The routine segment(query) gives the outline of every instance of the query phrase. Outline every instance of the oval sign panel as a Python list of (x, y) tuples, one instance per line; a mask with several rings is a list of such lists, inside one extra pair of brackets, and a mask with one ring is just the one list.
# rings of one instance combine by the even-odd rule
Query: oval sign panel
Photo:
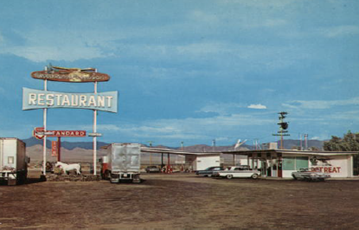
[(78, 83), (87, 82), (98, 82), (109, 81), (110, 77), (109, 75), (103, 73), (99, 73), (95, 71), (97, 70), (93, 68), (82, 69), (78, 68), (68, 68), (52, 66), (48, 66), (46, 70), (40, 71), (36, 71), (31, 73), (31, 76), (36, 79), (47, 80), (51, 81), (68, 82)]

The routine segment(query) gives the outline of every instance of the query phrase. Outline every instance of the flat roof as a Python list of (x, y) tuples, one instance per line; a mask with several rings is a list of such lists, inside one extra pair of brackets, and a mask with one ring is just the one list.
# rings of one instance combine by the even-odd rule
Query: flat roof
[(316, 151), (298, 150), (278, 149), (271, 149), (267, 150), (247, 150), (239, 151), (241, 150), (235, 151), (224, 151), (221, 153), (225, 154), (240, 155), (247, 155), (255, 153), (278, 153), (287, 154), (300, 155), (315, 156), (313, 155), (322, 156), (339, 156), (352, 155), (359, 154), (359, 151)]
[(189, 152), (180, 150), (164, 148), (159, 148), (145, 147), (141, 147), (141, 152), (150, 153), (162, 153), (176, 155), (184, 155), (203, 156), (217, 156), (221, 155), (221, 152)]

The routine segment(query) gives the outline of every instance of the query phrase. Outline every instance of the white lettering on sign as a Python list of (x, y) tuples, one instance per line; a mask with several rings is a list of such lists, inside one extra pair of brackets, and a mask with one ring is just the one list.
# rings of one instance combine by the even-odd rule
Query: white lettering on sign
[(45, 94), (38, 94), (38, 100), (37, 104), (40, 105), (45, 105), (44, 102), (44, 98)]
[(86, 135), (86, 131), (78, 130), (56, 130), (51, 132), (53, 132), (53, 133), (49, 135), (46, 136), (53, 137), (85, 137)]
[(63, 100), (61, 105), (64, 106), (69, 106), (70, 105), (70, 101), (68, 95), (63, 95)]
[(107, 96), (106, 99), (107, 97), (107, 102), (108, 102), (107, 106), (110, 107), (111, 107), (111, 103), (113, 98), (112, 96)]
[(95, 97), (94, 96), (90, 96), (88, 105), (91, 106), (96, 106), (96, 105)]
[(54, 105), (54, 95), (52, 94), (47, 94), (46, 97), (46, 101), (47, 101), (46, 105), (50, 106)]
[(28, 101), (29, 105), (36, 105), (36, 94), (34, 93), (29, 93), (29, 96)]
[(71, 95), (71, 102), (72, 100), (71, 106), (78, 106), (78, 95)]
[(96, 109), (104, 111), (113, 112), (117, 112), (117, 92), (90, 93), (65, 93), (49, 91), (45, 91), (28, 89), (24, 88), (23, 105), (23, 110), (33, 109), (50, 108), (69, 108), (92, 109)]
[(80, 95), (79, 107), (80, 106), (84, 106), (82, 107), (86, 106), (86, 96), (84, 95)]

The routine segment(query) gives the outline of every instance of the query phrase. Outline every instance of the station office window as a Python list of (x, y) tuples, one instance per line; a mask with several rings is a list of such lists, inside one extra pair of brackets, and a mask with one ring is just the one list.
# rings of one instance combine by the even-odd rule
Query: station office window
[(301, 168), (308, 168), (308, 157), (284, 157), (282, 163), (283, 170), (298, 170)]
[(308, 157), (296, 157), (296, 170), (299, 170), (301, 168), (308, 168), (309, 164), (308, 166)]
[(285, 170), (295, 170), (295, 157), (284, 157), (282, 161), (282, 169)]

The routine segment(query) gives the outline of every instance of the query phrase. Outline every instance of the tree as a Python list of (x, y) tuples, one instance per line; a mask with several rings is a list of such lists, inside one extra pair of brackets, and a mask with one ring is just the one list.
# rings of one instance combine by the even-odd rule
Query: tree
[(332, 139), (327, 142), (325, 142), (323, 147), (325, 151), (359, 151), (359, 133), (353, 133), (349, 130), (344, 136), (343, 138), (338, 137), (336, 136), (332, 136)]
[[(325, 142), (323, 147), (325, 151), (359, 151), (359, 133), (353, 133), (349, 130), (344, 136), (343, 138), (340, 138), (336, 136), (332, 136), (332, 139), (327, 142)], [(357, 175), (359, 174), (359, 154), (355, 154), (354, 157), (353, 165), (354, 170), (354, 174)]]

